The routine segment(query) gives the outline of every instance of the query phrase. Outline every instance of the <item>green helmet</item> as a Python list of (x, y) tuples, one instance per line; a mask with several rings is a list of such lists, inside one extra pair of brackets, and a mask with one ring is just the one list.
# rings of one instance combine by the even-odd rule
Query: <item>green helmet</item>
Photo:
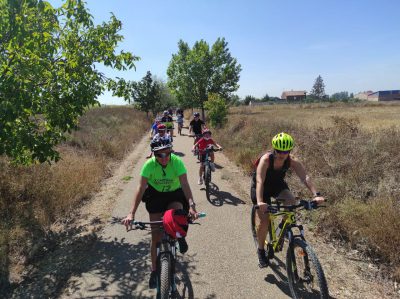
[(294, 141), (292, 137), (288, 134), (283, 132), (274, 136), (272, 140), (272, 146), (275, 150), (284, 151), (289, 151), (293, 149), (294, 145)]

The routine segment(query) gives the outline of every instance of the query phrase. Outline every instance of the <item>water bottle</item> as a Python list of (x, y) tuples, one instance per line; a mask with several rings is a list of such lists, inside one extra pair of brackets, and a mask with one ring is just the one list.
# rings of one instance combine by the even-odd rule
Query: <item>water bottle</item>
[(200, 212), (202, 213), (198, 213), (198, 217), (200, 218), (204, 218), (206, 215), (206, 213), (204, 212)]

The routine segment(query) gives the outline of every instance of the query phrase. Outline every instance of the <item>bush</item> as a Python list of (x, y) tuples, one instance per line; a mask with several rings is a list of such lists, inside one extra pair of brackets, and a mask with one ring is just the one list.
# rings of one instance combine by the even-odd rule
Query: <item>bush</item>
[(208, 112), (207, 115), (210, 121), (212, 127), (221, 127), (226, 121), (226, 119), (228, 111), (228, 107), (224, 99), (220, 98), (218, 95), (214, 94), (210, 94), (208, 99), (204, 104), (205, 108)]

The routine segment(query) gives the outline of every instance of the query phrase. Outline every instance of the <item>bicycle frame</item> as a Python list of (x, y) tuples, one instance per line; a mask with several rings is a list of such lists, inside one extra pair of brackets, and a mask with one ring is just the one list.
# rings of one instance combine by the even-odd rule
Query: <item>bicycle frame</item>
[[(296, 235), (296, 237), (299, 236), (304, 240), (304, 230), (302, 225), (296, 225), (296, 216), (294, 211), (281, 211), (283, 212), (271, 213), (269, 211), (269, 232), (272, 237), (271, 241), (274, 252), (281, 251), (283, 246), (285, 234), (287, 234), (290, 243), (293, 237), (292, 227), (296, 227), (300, 230), (300, 235)], [(276, 234), (276, 229), (275, 220), (286, 216), (286, 220), (284, 221), (282, 229), (280, 231), (278, 237)], [(266, 239), (266, 245), (269, 243)]]

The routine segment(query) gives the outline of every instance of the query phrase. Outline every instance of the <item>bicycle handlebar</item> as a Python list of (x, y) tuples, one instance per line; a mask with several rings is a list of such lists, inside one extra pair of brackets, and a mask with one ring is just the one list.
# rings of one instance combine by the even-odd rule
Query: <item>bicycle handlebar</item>
[[(132, 220), (131, 223), (131, 225), (133, 225), (138, 229), (142, 230), (146, 229), (148, 225), (163, 225), (163, 221), (162, 220), (156, 221), (151, 221), (145, 222)], [(199, 218), (204, 218), (206, 215), (206, 213), (202, 212), (198, 213), (198, 215)], [(194, 223), (191, 217), (189, 215), (188, 218), (188, 222), (189, 224), (193, 224)]]
[[(299, 208), (303, 208), (306, 210), (311, 210), (319, 208), (325, 206), (318, 205), (317, 202), (310, 200), (306, 200), (302, 199), (299, 204), (295, 205), (286, 206), (278, 204), (274, 204), (268, 205), (267, 210), (267, 212), (272, 213), (276, 213), (278, 212), (282, 209), (286, 209), (290, 211), (292, 211)], [(256, 209), (260, 209), (258, 205), (254, 205), (255, 210)]]

